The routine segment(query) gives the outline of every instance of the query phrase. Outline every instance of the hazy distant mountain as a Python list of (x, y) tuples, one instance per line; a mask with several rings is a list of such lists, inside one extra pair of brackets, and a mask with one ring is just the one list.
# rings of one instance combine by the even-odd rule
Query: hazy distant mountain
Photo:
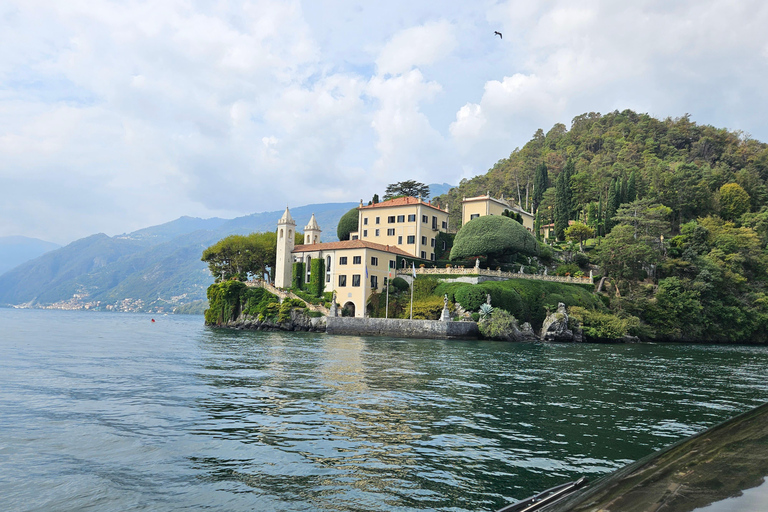
[[(55, 304), (59, 307), (81, 308), (85, 303), (92, 307), (139, 311), (168, 311), (191, 302), (205, 300), (205, 291), (213, 281), (206, 264), (199, 260), (203, 250), (227, 235), (272, 231), (284, 210), (254, 214), (234, 219), (200, 219), (184, 217), (171, 222), (112, 237), (102, 234), (89, 236), (27, 262), (0, 276), (0, 305), (44, 305)], [(314, 213), (322, 230), (322, 240), (335, 242), (337, 219), (359, 203), (329, 203), (292, 208), (291, 213), (300, 232)]]
[(61, 247), (60, 245), (38, 239), (21, 236), (8, 236), (6, 237), (0, 237), (0, 275), (13, 268), (25, 262), (35, 258), (47, 252)]
[[(30, 261), (21, 260), (18, 266), (0, 276), (0, 305), (56, 306), (62, 308), (79, 309), (83, 307), (135, 311), (172, 311), (206, 299), (206, 289), (213, 281), (206, 264), (200, 261), (203, 250), (227, 235), (273, 231), (284, 210), (252, 214), (234, 219), (182, 217), (167, 223), (112, 237), (102, 234), (96, 234), (43, 254), (41, 249)], [(340, 217), (360, 202), (318, 204), (291, 208), (291, 214), (301, 232), (313, 213), (322, 228), (322, 241), (336, 241), (336, 227)], [(446, 184), (430, 184), (431, 197), (442, 194), (452, 186)]]
[(443, 194), (447, 193), (450, 189), (456, 187), (443, 182), (442, 184), (429, 184), (430, 192), (430, 198), (434, 198)]

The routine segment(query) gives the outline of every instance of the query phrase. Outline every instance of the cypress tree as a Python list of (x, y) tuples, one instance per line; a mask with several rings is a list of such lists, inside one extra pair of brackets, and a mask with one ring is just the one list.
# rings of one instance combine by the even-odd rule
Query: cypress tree
[(607, 235), (611, 230), (613, 226), (612, 223), (612, 219), (618, 208), (620, 200), (620, 194), (621, 186), (619, 180), (613, 179), (609, 187), (607, 205), (605, 217), (605, 234)]
[(565, 174), (565, 205), (567, 209), (568, 219), (575, 218), (577, 217), (577, 205), (574, 204), (573, 193), (571, 186), (571, 179), (574, 174), (575, 176), (575, 165), (572, 160), (568, 159), (563, 170)]
[(564, 240), (565, 236), (564, 232), (568, 225), (568, 220), (570, 208), (568, 202), (568, 194), (567, 173), (564, 169), (558, 176), (556, 183), (556, 188), (554, 220), (554, 227), (555, 235), (558, 240)]
[(603, 217), (603, 199), (601, 194), (599, 198), (597, 214), (597, 224), (596, 229), (598, 236), (602, 236), (604, 234)]
[(630, 175), (629, 180), (627, 187), (627, 193), (626, 202), (631, 203), (637, 199), (637, 182), (636, 184), (637, 179), (635, 170), (633, 170)]
[(542, 163), (537, 167), (534, 178), (534, 190), (532, 200), (532, 209), (535, 213), (537, 211), (543, 197), (544, 192), (548, 187), (548, 172), (546, 164)]

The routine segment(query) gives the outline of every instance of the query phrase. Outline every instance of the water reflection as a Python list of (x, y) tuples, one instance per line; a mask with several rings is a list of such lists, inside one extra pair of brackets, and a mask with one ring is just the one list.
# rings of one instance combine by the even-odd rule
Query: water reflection
[(332, 510), (487, 510), (580, 475), (606, 473), (673, 441), (713, 424), (768, 397), (760, 364), (751, 362), (753, 355), (765, 362), (765, 350), (746, 347), (626, 346), (594, 346), (413, 341), (278, 333), (209, 332), (202, 342), (203, 359), (198, 376), (209, 391), (196, 402), (207, 418), (196, 425), (193, 432), (211, 439), (210, 448), (190, 459), (207, 480), (227, 485), (234, 492), (248, 492), (282, 510), (316, 508)]

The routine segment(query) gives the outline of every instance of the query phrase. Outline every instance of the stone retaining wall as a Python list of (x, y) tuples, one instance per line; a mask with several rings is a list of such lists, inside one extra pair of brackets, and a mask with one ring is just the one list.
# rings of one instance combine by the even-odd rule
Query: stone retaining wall
[(479, 339), (479, 331), (476, 322), (444, 322), (432, 320), (419, 320), (341, 317), (327, 317), (327, 334), (334, 334), (368, 336), (380, 336), (429, 339)]

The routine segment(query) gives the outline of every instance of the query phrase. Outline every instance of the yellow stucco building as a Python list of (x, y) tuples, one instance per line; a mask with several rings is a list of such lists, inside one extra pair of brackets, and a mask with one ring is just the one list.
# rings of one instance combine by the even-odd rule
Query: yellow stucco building
[(294, 262), (303, 262), (306, 275), (301, 276), (305, 283), (309, 282), (312, 259), (323, 258), (325, 266), (325, 292), (336, 291), (338, 305), (352, 311), (356, 317), (365, 317), (367, 301), (372, 292), (382, 291), (386, 277), (394, 277), (396, 269), (405, 266), (407, 260), (419, 259), (434, 262), (438, 233), (448, 231), (448, 212), (418, 198), (412, 197), (402, 197), (367, 206), (361, 204), (358, 210), (359, 229), (350, 240), (335, 242), (320, 242), (321, 231), (313, 215), (304, 231), (304, 244), (294, 246), (295, 221), (291, 217), (288, 207), (278, 223), (277, 232), (278, 237), (275, 278), (275, 285), (279, 288), (290, 288)]
[(468, 198), (465, 197), (462, 202), (462, 226), (474, 218), (489, 215), (501, 215), (506, 210), (520, 214), (523, 220), (523, 224), (529, 231), (533, 232), (534, 228), (534, 217), (531, 213), (527, 212), (512, 202), (507, 201), (503, 196), (500, 198), (492, 198), (489, 193), (485, 195)]

